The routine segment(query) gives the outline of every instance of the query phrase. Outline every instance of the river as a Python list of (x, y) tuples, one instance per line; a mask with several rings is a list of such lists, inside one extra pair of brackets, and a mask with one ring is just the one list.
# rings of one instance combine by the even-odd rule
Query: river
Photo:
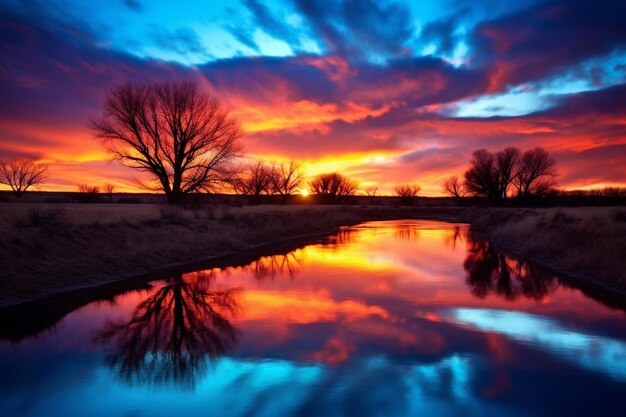
[(431, 221), (376, 221), (342, 229), (336, 234), (241, 262), (189, 272), (171, 272), (148, 284), (72, 302), (66, 298), (0, 314), (0, 415), (5, 416), (325, 416), (527, 416), (620, 415), (626, 395), (626, 305), (579, 288), (535, 265), (505, 256), (485, 241), (471, 237), (465, 225)]

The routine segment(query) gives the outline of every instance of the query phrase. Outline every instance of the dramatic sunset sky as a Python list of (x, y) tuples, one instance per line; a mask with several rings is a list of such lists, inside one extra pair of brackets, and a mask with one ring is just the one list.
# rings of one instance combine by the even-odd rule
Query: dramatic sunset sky
[(559, 187), (584, 188), (626, 184), (626, 1), (565, 1), (455, 0), (394, 2), (382, 0), (204, 0), (96, 0), (2, 0), (0, 4), (0, 159), (27, 156), (52, 164), (44, 190), (74, 190), (77, 183), (100, 185), (107, 181), (126, 191), (136, 190), (136, 172), (111, 162), (87, 127), (89, 116), (99, 116), (107, 90), (124, 82), (195, 79), (207, 91), (219, 96), (241, 121), (246, 131), (244, 142), (247, 157), (275, 161), (294, 159), (303, 162), (307, 175), (337, 170), (359, 181), (363, 187), (376, 186), (388, 193), (395, 183), (421, 183), (425, 195), (441, 195), (441, 181), (450, 174), (462, 175), (473, 150), (484, 147), (494, 151), (513, 144), (523, 149), (541, 145), (554, 155), (559, 165)]

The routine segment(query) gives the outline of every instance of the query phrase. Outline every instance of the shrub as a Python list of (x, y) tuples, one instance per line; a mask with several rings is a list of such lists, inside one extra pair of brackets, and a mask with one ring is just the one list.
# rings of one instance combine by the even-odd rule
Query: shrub
[(170, 222), (174, 223), (178, 223), (182, 222), (185, 218), (184, 213), (182, 209), (176, 206), (172, 205), (163, 205), (160, 209), (160, 215), (161, 219)]
[(14, 225), (18, 227), (37, 227), (51, 225), (60, 225), (65, 223), (67, 219), (65, 209), (56, 207), (54, 208), (34, 207), (29, 209), (24, 216), (17, 219)]
[(409, 205), (413, 204), (421, 188), (419, 185), (399, 185), (393, 188), (395, 193), (399, 198), (401, 205)]
[(77, 186), (78, 192), (77, 198), (79, 202), (84, 203), (90, 203), (98, 200), (100, 196), (99, 195), (100, 189), (96, 186), (92, 186), (84, 184), (80, 184)]

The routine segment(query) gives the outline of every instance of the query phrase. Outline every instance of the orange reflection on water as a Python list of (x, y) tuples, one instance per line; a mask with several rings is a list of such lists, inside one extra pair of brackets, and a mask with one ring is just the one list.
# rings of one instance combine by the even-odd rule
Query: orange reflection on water
[[(578, 290), (565, 286), (549, 273), (501, 254), (486, 242), (469, 237), (466, 226), (426, 221), (391, 221), (370, 223), (345, 229), (321, 242), (270, 256), (263, 256), (242, 266), (212, 269), (185, 274), (156, 283), (152, 289), (133, 292), (116, 298), (114, 314), (109, 317), (121, 332), (127, 332), (125, 321), (149, 340), (160, 340), (153, 335), (139, 332), (135, 319), (145, 314), (146, 305), (161, 294), (167, 294), (172, 303), (182, 305), (189, 311), (178, 318), (165, 314), (158, 323), (183, 329), (190, 329), (199, 324), (187, 319), (198, 316), (195, 306), (201, 306), (200, 312), (219, 307), (220, 299), (205, 300), (203, 294), (232, 294), (230, 301), (234, 314), (221, 316), (223, 328), (242, 335), (244, 348), (260, 355), (264, 351), (284, 350), (297, 359), (339, 365), (349, 361), (352, 356), (382, 350), (399, 355), (440, 358), (449, 354), (457, 342), (446, 312), (454, 308), (484, 308), (558, 317), (564, 325), (621, 320), (623, 314), (590, 299)], [(483, 335), (473, 334), (465, 342), (471, 345), (481, 345), (499, 367), (516, 359), (511, 341), (500, 335), (487, 333)], [(499, 371), (493, 377), (493, 384), (483, 388), (486, 396), (496, 396), (505, 391), (508, 375)], [(82, 317), (96, 317), (99, 305), (91, 305)], [(302, 351), (289, 351), (291, 344), (308, 346)], [(205, 344), (202, 351), (223, 351)], [(170, 306), (171, 315), (177, 310)], [(120, 353), (127, 355), (128, 348)]]
[[(393, 221), (372, 223), (345, 229), (323, 243), (307, 246), (276, 257), (263, 257), (246, 267), (229, 269), (218, 274), (218, 282), (244, 288), (241, 303), (243, 313), (239, 321), (244, 333), (253, 333), (260, 323), (264, 330), (264, 344), (285, 345), (298, 336), (300, 326), (328, 323), (333, 325), (321, 337), (319, 349), (309, 354), (309, 358), (335, 364), (343, 362), (364, 343), (382, 343), (404, 350), (415, 350), (427, 355), (435, 355), (445, 351), (449, 344), (445, 335), (433, 327), (440, 323), (439, 310), (444, 307), (484, 307), (531, 312), (538, 314), (567, 314), (573, 322), (582, 316), (613, 318), (616, 312), (586, 298), (580, 291), (564, 287), (551, 275), (536, 269), (526, 263), (513, 260), (497, 252), (485, 242), (475, 241), (468, 237), (466, 226), (424, 221)], [(490, 338), (487, 344), (495, 356), (502, 358), (502, 340)], [(252, 272), (256, 272), (256, 285), (250, 280)], [(259, 275), (259, 269), (272, 272)]]
[(389, 314), (384, 308), (374, 305), (368, 305), (356, 300), (334, 300), (329, 292), (324, 290), (309, 292), (297, 291), (290, 292), (266, 291), (256, 290), (245, 290), (241, 298), (242, 309), (245, 313), (245, 320), (274, 320), (298, 324), (302, 324), (326, 321), (334, 321), (340, 318), (349, 322), (354, 320), (367, 318), (371, 316), (377, 316), (384, 319), (389, 318)]

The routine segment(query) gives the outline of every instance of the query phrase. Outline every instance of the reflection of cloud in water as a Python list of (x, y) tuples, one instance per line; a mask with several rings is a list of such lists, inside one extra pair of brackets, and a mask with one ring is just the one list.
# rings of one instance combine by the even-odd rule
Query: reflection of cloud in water
[(544, 350), (578, 366), (586, 369), (601, 372), (619, 380), (626, 381), (626, 342), (605, 337), (582, 333), (563, 328), (556, 322), (550, 319), (525, 313), (488, 309), (475, 309), (460, 308), (452, 310), (451, 320), (460, 324), (473, 326), (483, 331), (499, 333), (521, 342)]
[[(213, 396), (209, 393), (216, 391), (222, 393), (214, 406), (218, 409), (225, 407), (234, 415), (274, 416), (278, 415), (327, 416), (438, 415), (456, 415), (466, 407), (472, 407), (466, 415), (479, 415), (489, 406), (473, 395), (471, 383), (471, 358), (454, 355), (435, 363), (413, 365), (396, 363), (382, 356), (366, 358), (351, 362), (340, 368), (278, 360), (251, 362), (224, 358), (215, 370), (215, 376), (198, 388), (206, 391), (200, 395)], [(235, 393), (244, 391), (249, 394), (238, 398), (230, 398), (229, 392)]]
[(265, 320), (284, 321), (301, 324), (325, 321), (334, 321), (341, 317), (349, 321), (376, 316), (383, 318), (389, 318), (389, 313), (383, 308), (376, 305), (369, 305), (359, 301), (351, 300), (344, 300), (338, 301), (332, 298), (331, 294), (325, 291), (286, 292), (247, 290), (242, 296), (242, 303), (250, 308), (244, 312), (246, 320)]
[(167, 387), (136, 385), (132, 387), (111, 383), (108, 372), (96, 372), (92, 378), (66, 386), (62, 396), (53, 396), (48, 389), (32, 403), (32, 415), (79, 415), (66, 410), (85, 410), (85, 405), (103, 415), (127, 415), (141, 406), (141, 415), (196, 415), (200, 409), (202, 415), (216, 415), (272, 417), (279, 416), (340, 416), (451, 415), (481, 416), (487, 414), (489, 405), (474, 394), (472, 383), (472, 364), (470, 358), (454, 355), (435, 363), (423, 364), (398, 363), (383, 356), (364, 358), (350, 362), (340, 367), (330, 367), (320, 364), (276, 359), (256, 360), (224, 357), (216, 363), (210, 375), (206, 375), (198, 381), (193, 391), (178, 390)]

